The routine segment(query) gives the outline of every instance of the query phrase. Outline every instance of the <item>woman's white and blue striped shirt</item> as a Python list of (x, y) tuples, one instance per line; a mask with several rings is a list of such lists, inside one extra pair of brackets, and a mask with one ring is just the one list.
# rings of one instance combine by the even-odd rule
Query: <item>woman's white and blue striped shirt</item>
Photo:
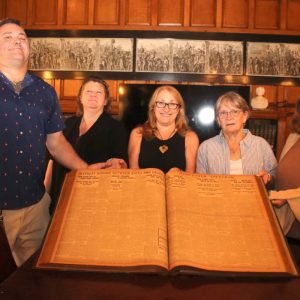
[[(265, 170), (275, 177), (276, 172), (277, 162), (271, 147), (266, 140), (258, 136), (252, 135), (250, 131), (246, 129), (244, 129), (245, 138), (240, 143), (242, 165), (243, 167), (243, 174), (254, 175), (258, 173), (262, 170)], [(230, 174), (230, 152), (229, 147), (221, 130), (220, 134), (203, 142), (198, 149), (197, 162), (197, 173), (224, 174)]]

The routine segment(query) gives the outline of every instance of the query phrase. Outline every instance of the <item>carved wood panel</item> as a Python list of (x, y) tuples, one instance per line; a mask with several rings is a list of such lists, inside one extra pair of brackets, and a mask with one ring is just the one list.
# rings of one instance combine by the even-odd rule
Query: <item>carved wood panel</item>
[(94, 3), (94, 24), (105, 25), (120, 25), (120, 0), (95, 0)]
[(75, 99), (77, 96), (83, 80), (77, 79), (64, 79), (66, 80), (61, 80), (61, 98), (64, 99)]
[(290, 104), (294, 105), (296, 102), (300, 97), (300, 87), (298, 86), (287, 86), (283, 87), (280, 88), (283, 88), (283, 100), (287, 100), (288, 104)]
[[(32, 21), (33, 25), (57, 25), (58, 23), (58, 0), (49, 0), (45, 1), (37, 0), (31, 0), (33, 1), (32, 10), (32, 16), (33, 20)], [(62, 7), (59, 8), (62, 9)]]
[(151, 0), (141, 0), (137, 1), (133, 0), (126, 0), (126, 13), (125, 24), (128, 25), (151, 25)]
[(158, 0), (158, 25), (161, 26), (169, 25), (170, 26), (183, 26), (184, 20), (184, 0)]
[(288, 0), (287, 3), (287, 26), (286, 26), (288, 30), (300, 30), (300, 0)]
[(0, 6), (2, 5), (5, 10), (5, 17), (10, 18), (18, 19), (22, 24), (27, 24), (27, 14), (28, 4), (28, 0), (16, 0), (12, 1), (8, 0), (2, 0)]
[(246, 28), (248, 27), (249, 5), (249, 0), (223, 0), (223, 11), (222, 15), (223, 17), (223, 21), (222, 23), (223, 27)]
[(89, 1), (90, 0), (64, 0), (64, 19), (63, 23), (66, 24), (88, 24)]
[(41, 28), (54, 29), (110, 29), (151, 30), (156, 29), (163, 30), (184, 28), (188, 31), (205, 31), (204, 27), (209, 28), (209, 31), (235, 32), (269, 34), (287, 34), (289, 30), (293, 35), (300, 34), (300, 20), (299, 16), (300, 6), (300, 0), (12, 0), (0, 0), (0, 18), (13, 17), (21, 20), (27, 29), (37, 29)]
[(215, 27), (216, 25), (216, 0), (191, 0), (190, 12), (191, 16), (191, 26), (204, 26)]
[(254, 13), (255, 15), (255, 28), (275, 29), (279, 29), (280, 7), (280, 0), (256, 0), (255, 3)]
[(5, 12), (6, 8), (6, 3), (4, 1), (0, 1), (0, 18), (1, 20), (5, 18), (6, 14)]
[(107, 83), (109, 87), (110, 98), (111, 102), (110, 113), (113, 114), (117, 115), (119, 112), (119, 106), (118, 93), (119, 81), (113, 80), (106, 80)]
[(60, 83), (60, 104), (63, 112), (66, 113), (72, 113), (76, 112), (76, 101), (77, 95), (83, 80), (76, 80), (70, 79), (72, 80), (61, 80)]

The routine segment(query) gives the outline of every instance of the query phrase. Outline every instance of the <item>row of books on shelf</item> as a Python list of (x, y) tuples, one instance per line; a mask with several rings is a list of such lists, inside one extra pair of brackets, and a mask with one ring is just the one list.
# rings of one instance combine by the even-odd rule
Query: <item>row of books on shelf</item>
[(277, 124), (271, 120), (249, 120), (249, 122), (248, 127), (252, 134), (263, 137), (271, 146), (274, 151), (276, 148), (277, 128)]

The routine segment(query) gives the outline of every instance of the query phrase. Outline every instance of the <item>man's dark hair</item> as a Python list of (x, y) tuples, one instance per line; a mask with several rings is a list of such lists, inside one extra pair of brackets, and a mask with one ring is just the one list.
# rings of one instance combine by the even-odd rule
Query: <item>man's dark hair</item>
[(6, 24), (14, 24), (20, 26), (21, 26), (21, 24), (19, 20), (11, 18), (7, 18), (0, 21), (0, 27), (1, 27)]

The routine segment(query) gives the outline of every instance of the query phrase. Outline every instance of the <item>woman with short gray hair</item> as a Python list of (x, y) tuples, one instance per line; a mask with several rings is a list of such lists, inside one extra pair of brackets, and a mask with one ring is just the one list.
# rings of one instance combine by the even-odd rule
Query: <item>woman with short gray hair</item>
[(221, 129), (220, 134), (203, 142), (198, 149), (197, 162), (197, 173), (225, 174), (249, 174), (261, 176), (265, 184), (270, 183), (275, 175), (277, 162), (271, 147), (265, 139), (251, 134), (249, 130), (243, 128), (250, 114), (250, 110), (246, 101), (238, 94), (234, 92), (229, 92), (219, 97), (215, 106), (215, 111), (216, 119)]

